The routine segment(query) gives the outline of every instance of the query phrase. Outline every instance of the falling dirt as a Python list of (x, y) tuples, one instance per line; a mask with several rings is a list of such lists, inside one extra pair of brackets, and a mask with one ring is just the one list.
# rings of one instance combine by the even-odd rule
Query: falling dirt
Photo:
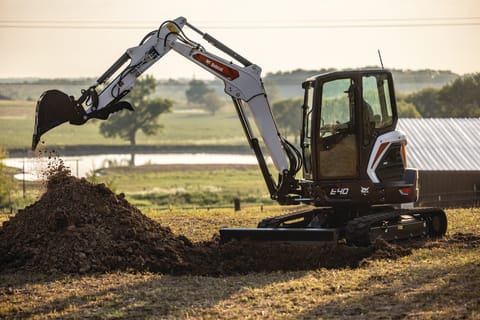
[(381, 241), (369, 247), (353, 247), (338, 245), (297, 245), (281, 243), (253, 243), (232, 241), (222, 245), (216, 240), (194, 244), (184, 236), (174, 234), (170, 229), (147, 217), (125, 199), (123, 194), (115, 194), (103, 184), (92, 184), (86, 180), (73, 177), (61, 162), (48, 168), (46, 191), (37, 202), (21, 210), (0, 228), (0, 270), (23, 270), (46, 273), (92, 273), (122, 270), (159, 272), (173, 274), (224, 275), (285, 270), (300, 270), (342, 267), (356, 267), (366, 259), (388, 258), (393, 259), (411, 253), (408, 249)]

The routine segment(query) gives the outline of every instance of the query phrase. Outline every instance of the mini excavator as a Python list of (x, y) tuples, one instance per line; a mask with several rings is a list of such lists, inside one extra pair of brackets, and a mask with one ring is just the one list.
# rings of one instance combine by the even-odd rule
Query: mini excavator
[[(65, 122), (80, 126), (91, 118), (106, 120), (110, 114), (125, 109), (133, 111), (132, 105), (123, 99), (133, 87), (137, 78), (171, 50), (181, 55), (222, 80), (225, 86), (224, 92), (231, 97), (249, 144), (258, 161), (260, 169), (271, 197), (282, 205), (303, 205), (301, 209), (279, 216), (262, 220), (256, 228), (225, 228), (220, 230), (221, 241), (239, 240), (301, 242), (346, 242), (355, 245), (367, 245), (379, 238), (390, 241), (423, 237), (442, 237), (447, 230), (447, 219), (443, 210), (438, 208), (402, 208), (401, 204), (416, 202), (418, 193), (417, 170), (407, 167), (406, 135), (395, 128), (398, 119), (392, 74), (385, 69), (373, 69), (330, 72), (306, 79), (301, 85), (304, 90), (303, 115), (300, 147), (296, 147), (281, 136), (274, 119), (261, 78), (261, 68), (213, 37), (192, 25), (183, 17), (166, 21), (145, 36), (137, 46), (130, 48), (87, 89), (82, 90), (78, 100), (58, 90), (48, 90), (39, 97), (36, 109), (32, 149), (36, 149), (42, 134)], [(225, 58), (209, 52), (201, 44), (190, 39), (185, 33), (187, 29), (198, 34)], [(266, 155), (271, 157), (274, 168), (268, 168)], [(274, 177), (270, 170), (276, 170), (278, 177)], [(304, 178), (296, 177), (301, 170)]]

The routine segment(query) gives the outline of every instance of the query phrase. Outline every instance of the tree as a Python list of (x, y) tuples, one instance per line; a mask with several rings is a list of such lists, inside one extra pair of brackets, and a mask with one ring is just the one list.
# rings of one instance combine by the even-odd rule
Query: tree
[(270, 101), (275, 102), (281, 99), (280, 96), (280, 92), (279, 88), (277, 84), (269, 80), (265, 80), (264, 82), (264, 86), (266, 91), (267, 96), (269, 100)]
[(399, 117), (404, 118), (419, 118), (423, 117), (421, 115), (416, 108), (414, 104), (406, 102), (402, 100), (399, 100), (397, 104)]
[(187, 98), (187, 101), (194, 104), (202, 104), (203, 102), (203, 98), (207, 93), (214, 92), (214, 89), (207, 86), (207, 84), (203, 81), (194, 79), (189, 82), (189, 86), (185, 93)]
[(447, 117), (480, 117), (480, 72), (472, 75), (468, 75), (457, 79), (453, 82), (442, 87), (438, 93), (438, 98), (442, 105), (442, 114)]
[(438, 94), (439, 90), (432, 88), (426, 88), (419, 91), (409, 95), (405, 97), (405, 102), (413, 104), (422, 117), (426, 118), (435, 117), (440, 117), (441, 111), (441, 104), (438, 98)]
[(480, 117), (480, 73), (469, 75), (457, 79), (451, 83), (446, 85), (439, 89), (427, 88), (412, 94), (406, 97), (405, 101), (409, 103), (413, 103), (423, 117)]
[(301, 130), (302, 120), (302, 109), (303, 99), (299, 98), (290, 98), (277, 101), (278, 102), (273, 103), (272, 108), (275, 119), (281, 130), (283, 130), (286, 136), (293, 135), (296, 143), (298, 143), (299, 138)]
[(196, 80), (194, 79), (189, 82), (189, 86), (185, 93), (189, 103), (193, 104), (205, 109), (210, 112), (213, 116), (224, 104), (221, 98), (216, 94), (214, 89), (208, 86), (205, 82), (201, 80)]
[(140, 130), (147, 135), (153, 135), (162, 127), (157, 120), (160, 114), (170, 111), (174, 101), (161, 98), (151, 98), (151, 95), (155, 92), (156, 82), (153, 76), (146, 76), (137, 80), (136, 85), (129, 94), (127, 99), (136, 109), (133, 113), (129, 112), (121, 112), (111, 115), (109, 121), (100, 123), (100, 133), (106, 137), (119, 137), (129, 141), (132, 146), (136, 145), (136, 133)]
[(222, 100), (216, 93), (212, 92), (208, 92), (208, 93), (204, 95), (202, 100), (204, 108), (208, 110), (209, 111), (211, 115), (216, 115), (215, 114), (224, 104)]

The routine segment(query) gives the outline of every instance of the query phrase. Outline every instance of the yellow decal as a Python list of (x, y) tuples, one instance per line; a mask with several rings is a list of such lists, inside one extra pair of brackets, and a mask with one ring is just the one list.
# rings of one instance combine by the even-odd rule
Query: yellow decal
[(173, 23), (169, 23), (168, 25), (167, 23), (167, 27), (171, 33), (172, 32), (178, 33), (178, 29), (177, 28)]

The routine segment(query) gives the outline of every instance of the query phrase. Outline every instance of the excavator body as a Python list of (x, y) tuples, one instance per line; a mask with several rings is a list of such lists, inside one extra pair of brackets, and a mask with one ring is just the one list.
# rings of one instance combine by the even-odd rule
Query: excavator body
[(221, 229), (222, 239), (248, 239), (258, 241), (272, 241), (305, 242), (309, 243), (347, 241), (353, 244), (366, 245), (378, 238), (391, 241), (429, 236), (436, 237), (445, 234), (447, 226), (447, 219), (442, 209), (434, 208), (401, 209), (402, 205), (413, 206), (418, 196), (418, 174), (416, 169), (407, 167), (407, 141), (404, 133), (395, 129), (398, 119), (393, 78), (389, 71), (381, 69), (369, 69), (330, 72), (310, 78), (303, 82), (304, 94), (301, 146), (303, 179), (298, 180), (298, 202), (315, 207), (291, 212), (282, 216), (264, 219), (256, 229), (239, 229), (229, 228)]
[[(280, 216), (262, 220), (256, 228), (225, 228), (220, 230), (221, 240), (248, 239), (257, 241), (332, 242), (345, 241), (352, 244), (368, 244), (378, 238), (398, 240), (424, 236), (441, 236), (446, 233), (447, 221), (443, 210), (435, 208), (401, 209), (402, 204), (415, 202), (418, 194), (417, 170), (407, 167), (406, 135), (395, 128), (398, 118), (392, 74), (385, 69), (373, 69), (330, 72), (306, 79), (303, 83), (304, 103), (298, 110), (303, 114), (300, 148), (293, 146), (278, 131), (261, 78), (261, 69), (219, 41), (188, 23), (184, 17), (163, 22), (159, 28), (147, 34), (138, 46), (129, 49), (90, 87), (82, 91), (78, 99), (57, 90), (47, 90), (37, 102), (32, 148), (35, 149), (44, 133), (65, 122), (79, 126), (93, 118), (107, 120), (110, 114), (125, 109), (133, 111), (133, 107), (123, 99), (135, 84), (135, 80), (146, 70), (171, 50), (178, 53), (222, 80), (225, 86), (225, 93), (231, 97), (248, 142), (256, 157), (271, 198), (283, 205), (303, 205), (302, 209)], [(238, 63), (210, 53), (200, 44), (187, 37), (183, 30), (186, 26), (202, 36), (206, 41)], [(274, 178), (265, 159), (264, 148), (268, 152), (278, 173), (278, 178)], [(303, 178), (296, 177), (302, 170)], [(114, 80), (108, 80), (115, 74)]]

